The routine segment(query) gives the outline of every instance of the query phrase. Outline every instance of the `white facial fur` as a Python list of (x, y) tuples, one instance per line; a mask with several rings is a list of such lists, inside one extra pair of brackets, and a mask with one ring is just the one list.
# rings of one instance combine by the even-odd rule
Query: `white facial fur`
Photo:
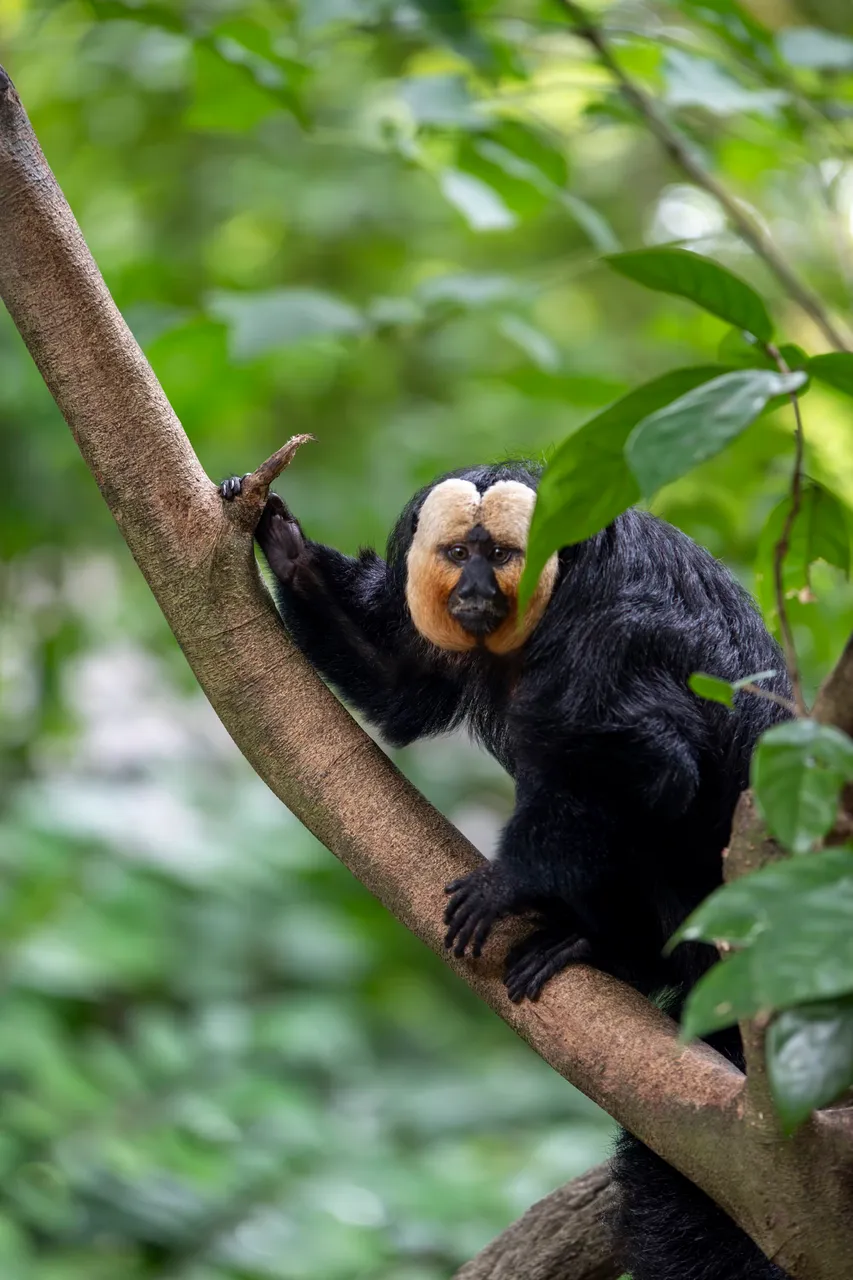
[[(477, 647), (477, 640), (453, 619), (447, 609), (448, 598), (456, 584), (461, 570), (446, 559), (442, 548), (465, 539), (474, 525), (483, 525), (496, 544), (524, 550), (535, 503), (535, 491), (516, 480), (497, 481), (481, 496), (473, 482), (449, 478), (433, 488), (422, 506), (407, 562), (407, 601), (414, 624), (424, 637), (444, 650), (463, 651)], [(486, 647), (495, 653), (506, 653), (520, 647), (538, 624), (552, 594), (557, 574), (557, 555), (548, 560), (523, 619), (520, 623), (514, 606), (507, 620), (484, 641)], [(498, 584), (514, 605), (524, 560), (519, 557), (496, 571)]]

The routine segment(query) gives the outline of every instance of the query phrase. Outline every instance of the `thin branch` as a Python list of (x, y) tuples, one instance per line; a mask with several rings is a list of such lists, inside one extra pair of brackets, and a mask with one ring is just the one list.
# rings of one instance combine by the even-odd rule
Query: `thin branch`
[(850, 341), (830, 317), (821, 300), (795, 273), (756, 218), (700, 162), (681, 136), (666, 120), (656, 102), (623, 68), (616, 58), (604, 33), (574, 0), (558, 0), (574, 24), (575, 33), (589, 43), (618, 84), (625, 98), (645, 121), (649, 129), (673, 160), (695, 184), (713, 196), (724, 210), (740, 237), (760, 256), (775, 275), (791, 298), (809, 315), (833, 347), (840, 351), (853, 351)]
[(739, 686), (739, 689), (743, 691), (780, 706), (793, 714), (797, 714), (797, 706), (793, 701), (772, 691), (763, 689), (751, 682)]
[(618, 1280), (623, 1271), (613, 1254), (612, 1238), (607, 1222), (615, 1197), (608, 1164), (602, 1164), (555, 1191), (534, 1205), (455, 1274), (453, 1280), (540, 1280)]
[[(798, 394), (795, 390), (790, 396), (795, 416), (795, 457), (791, 483), (791, 499), (780, 537), (774, 549), (774, 590), (787, 669), (791, 680), (797, 714), (804, 717), (807, 713), (793, 632), (787, 610), (784, 585), (784, 565), (789, 550), (791, 534), (801, 509), (802, 501), (804, 447), (804, 433)], [(767, 353), (777, 364), (781, 373), (789, 375), (790, 369), (778, 348), (769, 342), (766, 346)]]
[(291, 463), (299, 450), (304, 444), (316, 440), (311, 434), (301, 434), (292, 437), (272, 455), (252, 472), (243, 476), (240, 491), (236, 498), (226, 504), (227, 515), (248, 529), (254, 530), (262, 513), (272, 483)]
[(253, 495), (257, 494), (265, 501), (271, 484), (291, 463), (297, 452), (305, 443), (316, 441), (312, 434), (301, 434), (292, 437), (277, 451), (244, 479), (241, 496), (248, 492)]

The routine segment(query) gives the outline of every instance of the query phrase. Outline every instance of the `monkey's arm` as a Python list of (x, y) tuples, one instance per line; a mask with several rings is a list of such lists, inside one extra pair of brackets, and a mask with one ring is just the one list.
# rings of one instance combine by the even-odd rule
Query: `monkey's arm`
[(533, 908), (542, 916), (542, 925), (508, 955), (506, 982), (511, 999), (536, 998), (545, 982), (568, 964), (585, 959), (648, 992), (667, 980), (660, 953), (666, 938), (661, 919), (658, 878), (655, 871), (661, 824), (677, 820), (690, 808), (699, 787), (701, 751), (708, 728), (696, 700), (666, 672), (623, 681), (609, 710), (594, 712), (578, 695), (577, 686), (564, 692), (546, 680), (513, 712), (520, 752), (516, 808), (504, 831), (496, 861), (449, 887), (447, 945), (462, 955), (469, 945), (477, 955), (497, 919)]
[(350, 703), (379, 728), (391, 745), (402, 746), (419, 737), (447, 729), (460, 717), (461, 688), (443, 671), (429, 667), (424, 659), (412, 650), (399, 593), (395, 591), (385, 562), (373, 551), (364, 551), (356, 559), (305, 538), (298, 523), (276, 495), (270, 496), (255, 535), (276, 580), (278, 604), (291, 636), (320, 673)]

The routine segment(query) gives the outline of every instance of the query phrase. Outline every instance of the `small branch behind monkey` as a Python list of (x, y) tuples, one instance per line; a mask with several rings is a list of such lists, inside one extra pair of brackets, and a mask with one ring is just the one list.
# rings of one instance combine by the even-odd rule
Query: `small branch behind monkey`
[(557, 0), (573, 24), (574, 33), (589, 44), (619, 87), (623, 96), (676, 165), (697, 185), (710, 194), (722, 208), (739, 236), (766, 263), (788, 294), (812, 320), (835, 350), (843, 352), (852, 350), (849, 334), (839, 327), (818, 296), (798, 276), (758, 220), (699, 160), (694, 151), (663, 114), (657, 102), (623, 67), (614, 54), (609, 39), (576, 0)]
[[(784, 562), (789, 550), (791, 534), (802, 505), (804, 434), (798, 394), (795, 390), (790, 396), (795, 416), (795, 457), (791, 483), (791, 500), (781, 535), (774, 549), (774, 582), (776, 603), (786, 663), (792, 686), (797, 715), (803, 716), (807, 714), (793, 633), (786, 607), (784, 585)], [(767, 343), (766, 348), (767, 354), (774, 360), (782, 374), (790, 373), (789, 366), (774, 343)]]

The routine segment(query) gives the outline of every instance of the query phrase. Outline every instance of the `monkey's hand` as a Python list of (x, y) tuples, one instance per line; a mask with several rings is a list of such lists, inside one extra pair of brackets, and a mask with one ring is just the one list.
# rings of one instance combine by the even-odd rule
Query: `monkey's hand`
[(444, 889), (450, 896), (443, 919), (448, 927), (444, 945), (458, 957), (464, 956), (470, 942), (472, 956), (479, 956), (495, 922), (502, 917), (524, 909), (525, 903), (499, 864), (487, 863), (470, 874), (449, 883)]
[(508, 955), (504, 980), (511, 1002), (518, 1003), (524, 998), (536, 1000), (549, 979), (572, 963), (590, 962), (592, 958), (592, 947), (586, 939), (570, 931), (566, 924), (554, 923), (538, 929), (511, 949)]
[(304, 563), (306, 555), (305, 542), (299, 525), (281, 498), (275, 494), (270, 494), (256, 529), (255, 537), (272, 571), (281, 582), (287, 585), (292, 583), (300, 564)]
[(237, 476), (231, 476), (226, 479), (218, 486), (220, 495), (225, 501), (232, 501), (238, 497), (242, 490), (242, 483), (249, 473), (245, 473), (243, 477)]

